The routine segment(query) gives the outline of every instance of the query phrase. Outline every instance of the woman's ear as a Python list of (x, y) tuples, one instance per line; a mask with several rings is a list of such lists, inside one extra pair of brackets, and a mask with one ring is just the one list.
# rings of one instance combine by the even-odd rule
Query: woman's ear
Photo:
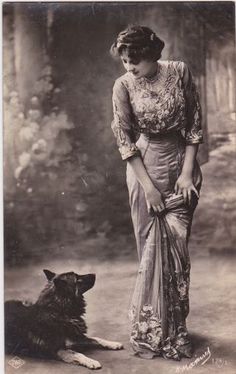
[(51, 281), (56, 275), (56, 274), (46, 269), (43, 270), (43, 271), (45, 274), (48, 280)]

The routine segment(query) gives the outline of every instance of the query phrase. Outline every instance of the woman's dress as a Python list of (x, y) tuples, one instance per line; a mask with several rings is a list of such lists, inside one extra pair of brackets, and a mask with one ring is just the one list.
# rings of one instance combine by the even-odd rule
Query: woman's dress
[[(149, 358), (160, 355), (178, 360), (182, 357), (191, 357), (192, 353), (191, 345), (186, 326), (186, 318), (189, 312), (189, 293), (190, 263), (188, 245), (193, 213), (197, 203), (197, 196), (193, 194), (190, 206), (184, 203), (182, 195), (175, 195), (174, 190), (175, 183), (182, 170), (186, 145), (202, 143), (201, 112), (198, 95), (190, 71), (185, 63), (177, 61), (158, 61), (157, 66), (157, 74), (151, 80), (144, 77), (138, 79), (128, 72), (116, 80), (113, 90), (113, 103), (114, 119), (112, 123), (112, 127), (123, 160), (127, 160), (131, 157), (140, 156), (151, 179), (161, 193), (165, 203), (165, 210), (160, 213), (151, 215), (148, 211), (144, 191), (135, 176), (129, 163), (127, 163), (127, 182), (132, 219), (137, 246), (139, 265), (138, 273), (129, 314), (132, 322), (130, 341), (134, 351), (142, 357)], [(200, 190), (202, 179), (200, 168), (196, 160), (193, 173), (193, 181), (196, 188)]]

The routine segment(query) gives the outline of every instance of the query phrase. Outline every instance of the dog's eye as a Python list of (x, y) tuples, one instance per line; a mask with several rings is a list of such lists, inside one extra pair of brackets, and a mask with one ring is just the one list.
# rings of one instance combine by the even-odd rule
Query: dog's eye
[(77, 283), (81, 283), (82, 281), (82, 279), (77, 279)]

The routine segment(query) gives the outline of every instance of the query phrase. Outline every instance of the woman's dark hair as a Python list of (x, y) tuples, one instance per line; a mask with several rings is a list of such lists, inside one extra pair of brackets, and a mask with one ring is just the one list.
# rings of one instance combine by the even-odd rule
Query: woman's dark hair
[(165, 44), (150, 28), (143, 26), (129, 25), (125, 30), (120, 32), (116, 40), (112, 45), (110, 50), (111, 56), (116, 57), (120, 56), (123, 52), (127, 53), (128, 57), (132, 58), (136, 60), (144, 60), (156, 61), (161, 58), (161, 53), (163, 49)]

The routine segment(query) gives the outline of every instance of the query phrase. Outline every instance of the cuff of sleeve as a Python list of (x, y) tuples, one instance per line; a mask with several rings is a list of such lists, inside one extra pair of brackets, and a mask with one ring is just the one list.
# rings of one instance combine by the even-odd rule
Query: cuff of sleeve
[(185, 135), (185, 140), (187, 145), (195, 144), (199, 144), (203, 143), (203, 134), (202, 129), (201, 129), (197, 131), (187, 132)]
[(185, 141), (186, 145), (200, 144), (204, 143), (204, 142), (203, 138), (198, 138), (193, 139), (186, 139)]
[(130, 147), (124, 146), (120, 147), (119, 149), (121, 156), (122, 160), (126, 160), (131, 157), (135, 156), (139, 156), (140, 155), (140, 151), (137, 146), (133, 144), (133, 145), (128, 146)]

